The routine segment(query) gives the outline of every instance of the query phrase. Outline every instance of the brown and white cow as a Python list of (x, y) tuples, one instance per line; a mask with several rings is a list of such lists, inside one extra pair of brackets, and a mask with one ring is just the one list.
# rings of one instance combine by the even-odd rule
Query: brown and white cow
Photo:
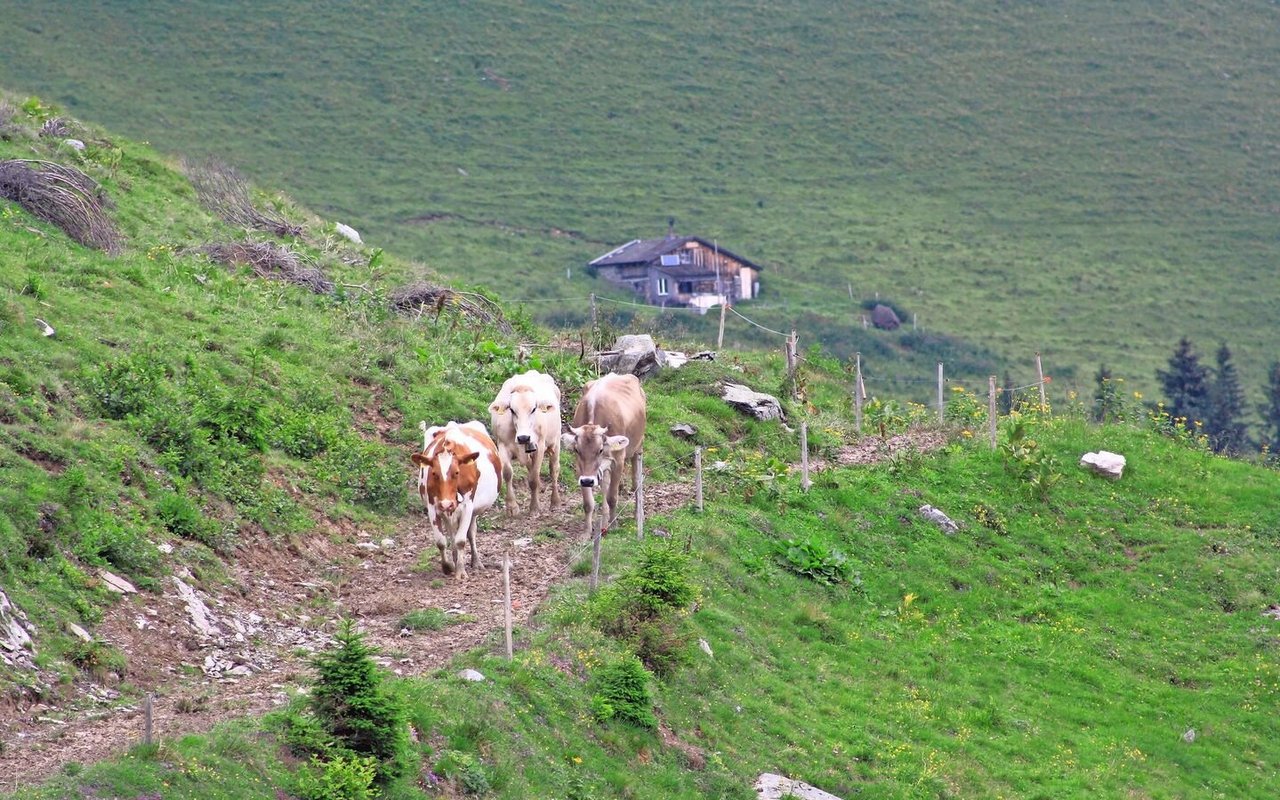
[(451, 422), (444, 426), (427, 427), (425, 422), (419, 423), (424, 435), (423, 451), (410, 457), (419, 468), (418, 490), (420, 499), (426, 507), (441, 559), (442, 571), (461, 580), (467, 577), (462, 561), (462, 548), (469, 543), (471, 566), (476, 569), (483, 569), (476, 541), (479, 514), (492, 506), (498, 497), (501, 481), (501, 462), (495, 445), (480, 421), (463, 423)]
[(534, 370), (507, 379), (490, 407), (492, 432), (502, 461), (503, 477), (506, 484), (506, 503), (508, 514), (515, 515), (515, 494), (511, 479), (514, 464), (519, 463), (527, 469), (530, 494), (529, 515), (539, 511), (540, 472), (544, 457), (548, 462), (549, 479), (551, 483), (551, 508), (559, 507), (560, 499), (559, 477), (561, 444), (560, 390), (551, 376)]
[[(604, 531), (613, 523), (617, 514), (617, 504), (626, 462), (630, 461), (634, 473), (636, 466), (636, 456), (642, 449), (646, 423), (647, 400), (638, 378), (633, 375), (608, 374), (588, 383), (575, 410), (573, 423), (562, 436), (562, 447), (575, 453), (578, 483), (582, 488), (585, 508), (589, 523), (593, 517), (595, 503), (593, 493), (596, 486), (603, 487), (604, 518), (601, 526)], [(633, 490), (639, 480), (633, 474)]]

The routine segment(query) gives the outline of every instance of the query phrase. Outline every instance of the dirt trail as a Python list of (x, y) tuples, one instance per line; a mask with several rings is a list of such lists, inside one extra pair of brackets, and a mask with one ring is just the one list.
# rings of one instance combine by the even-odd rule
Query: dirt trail
[[(230, 582), (215, 596), (200, 594), (218, 631), (210, 635), (198, 632), (172, 578), (165, 579), (161, 593), (142, 593), (122, 598), (93, 633), (124, 652), (128, 659), (127, 683), (153, 695), (153, 732), (159, 740), (207, 730), (222, 720), (260, 714), (284, 704), (298, 685), (309, 682), (309, 652), (324, 645), (336, 616), (352, 616), (382, 653), (378, 660), (398, 675), (420, 675), (440, 668), (456, 655), (489, 642), (501, 648), (502, 612), (501, 555), (511, 550), (514, 623), (524, 625), (585, 548), (580, 494), (568, 491), (558, 511), (545, 510), (550, 495), (544, 490), (542, 514), (509, 519), (499, 512), (484, 519), (480, 546), (486, 569), (461, 582), (442, 576), (424, 516), (414, 512), (387, 549), (369, 547), (377, 542), (352, 526), (316, 532), (304, 541), (285, 547), (251, 541), (236, 554)], [(118, 693), (104, 684), (78, 686), (64, 701), (16, 707), (0, 705), (0, 790), (11, 791), (47, 779), (70, 762), (89, 763), (117, 754), (142, 741), (143, 703), (121, 704)], [(434, 607), (468, 620), (440, 630), (402, 635), (399, 622), (407, 612)], [(646, 514), (660, 514), (691, 501), (691, 486), (645, 484)], [(527, 505), (527, 491), (519, 493), (521, 510)], [(623, 503), (622, 514), (633, 513), (631, 503)]]

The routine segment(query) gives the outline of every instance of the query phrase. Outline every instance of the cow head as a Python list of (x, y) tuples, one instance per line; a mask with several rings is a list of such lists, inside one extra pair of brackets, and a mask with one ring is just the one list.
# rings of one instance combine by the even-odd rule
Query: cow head
[(489, 407), (494, 421), (509, 413), (515, 433), (515, 443), (523, 447), (526, 452), (533, 452), (538, 449), (539, 443), (538, 425), (543, 415), (551, 415), (558, 418), (558, 410), (555, 404), (539, 397), (531, 387), (518, 386), (505, 397), (501, 397)]
[(630, 443), (629, 437), (621, 435), (609, 436), (606, 427), (588, 423), (578, 428), (570, 427), (562, 435), (562, 448), (575, 453), (579, 486), (586, 488), (602, 485), (609, 471), (617, 462), (620, 464)]
[(466, 448), (456, 442), (446, 439), (433, 442), (424, 452), (412, 454), (411, 460), (420, 467), (419, 492), (424, 504), (435, 509), (438, 514), (451, 515), (456, 511), (463, 497), (473, 494), (479, 481), (479, 472), (476, 462), (479, 452), (468, 452)]

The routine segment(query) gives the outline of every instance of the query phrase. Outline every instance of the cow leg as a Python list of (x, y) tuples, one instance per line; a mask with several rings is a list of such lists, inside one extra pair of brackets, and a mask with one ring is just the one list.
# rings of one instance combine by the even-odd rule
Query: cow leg
[(560, 495), (560, 441), (557, 436), (553, 441), (548, 453), (548, 466), (549, 480), (551, 484), (551, 508), (558, 508), (561, 500)]
[(436, 532), (435, 540), (440, 556), (442, 573), (447, 576), (454, 574), (454, 563), (449, 559), (452, 552), (451, 546), (447, 549), (448, 543), (444, 536)]
[(484, 569), (478, 549), (478, 517), (473, 517), (469, 529), (467, 538), (469, 543), (471, 564), (472, 568), (479, 570)]
[(531, 498), (529, 508), (529, 515), (533, 515), (540, 510), (539, 498), (540, 484), (540, 472), (542, 460), (542, 450), (540, 448), (531, 454), (531, 459), (528, 471), (528, 486)]
[(605, 503), (603, 528), (607, 529), (613, 526), (617, 516), (617, 509), (624, 468), (615, 462), (613, 468), (609, 470), (608, 486), (605, 492)]
[(587, 523), (588, 539), (592, 537), (594, 533), (593, 523), (596, 504), (592, 487), (583, 487), (582, 491), (584, 512)]
[(504, 446), (499, 446), (500, 463), (502, 472), (500, 477), (505, 487), (505, 508), (507, 516), (512, 517), (516, 516), (516, 500), (513, 483), (514, 469), (510, 451)]
[(463, 551), (469, 539), (472, 555), (472, 567), (479, 569), (483, 568), (478, 562), (478, 554), (475, 548), (474, 539), (474, 530), (477, 520), (474, 508), (469, 500), (464, 505), (462, 518), (453, 539), (453, 549), (457, 573), (462, 580), (467, 577), (466, 570), (463, 564)]

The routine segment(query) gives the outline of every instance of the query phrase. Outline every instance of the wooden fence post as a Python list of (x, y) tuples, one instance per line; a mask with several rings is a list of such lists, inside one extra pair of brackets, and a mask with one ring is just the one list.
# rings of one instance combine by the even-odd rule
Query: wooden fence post
[(1035, 352), (1035, 358), (1036, 368), (1039, 391), (1040, 407), (1041, 414), (1045, 411), (1046, 405), (1046, 394), (1041, 356), (1039, 352)]
[(727, 302), (722, 302), (719, 323), (719, 328), (717, 340), (717, 352), (723, 348), (723, 343), (727, 310)]
[(989, 440), (991, 449), (996, 449), (997, 415), (996, 388), (996, 377), (993, 375), (989, 377), (989, 400), (988, 405), (989, 427)]
[(810, 489), (812, 484), (809, 475), (809, 461), (807, 431), (807, 422), (802, 422), (800, 428), (801, 467), (802, 475), (802, 480), (801, 482), (802, 490), (806, 492)]
[(144, 706), (144, 734), (143, 743), (149, 747), (153, 741), (153, 693), (149, 692), (145, 695)]
[(512, 604), (510, 578), (510, 558), (509, 553), (504, 553), (502, 567), (504, 598), (504, 615), (505, 649), (508, 662), (513, 659), (512, 610)]
[(864, 394), (861, 361), (861, 352), (856, 352), (856, 375), (854, 391), (855, 407), (855, 417), (856, 431), (859, 435), (862, 433), (863, 421), (863, 402)]
[(598, 516), (593, 514), (591, 519), (592, 537), (593, 546), (592, 569), (589, 585), (589, 589), (593, 594), (598, 587), (601, 560), (602, 516)]
[(944, 364), (940, 360), (937, 365), (937, 391), (938, 421), (941, 425), (944, 421), (944, 412), (945, 408), (944, 401)]
[(797, 332), (793, 329), (788, 340), (787, 350), (788, 354), (788, 377), (791, 383), (793, 400), (798, 400), (798, 385), (797, 381), (798, 359), (798, 339)]
[(644, 509), (644, 487), (643, 454), (638, 452), (635, 456), (634, 484), (636, 497), (635, 501), (636, 505), (635, 512), (636, 518), (637, 538), (638, 542), (644, 539), (645, 514)]
[(695, 448), (694, 456), (695, 468), (695, 491), (696, 505), (698, 512), (702, 512), (704, 508), (703, 497), (702, 464), (702, 449), (700, 446)]

